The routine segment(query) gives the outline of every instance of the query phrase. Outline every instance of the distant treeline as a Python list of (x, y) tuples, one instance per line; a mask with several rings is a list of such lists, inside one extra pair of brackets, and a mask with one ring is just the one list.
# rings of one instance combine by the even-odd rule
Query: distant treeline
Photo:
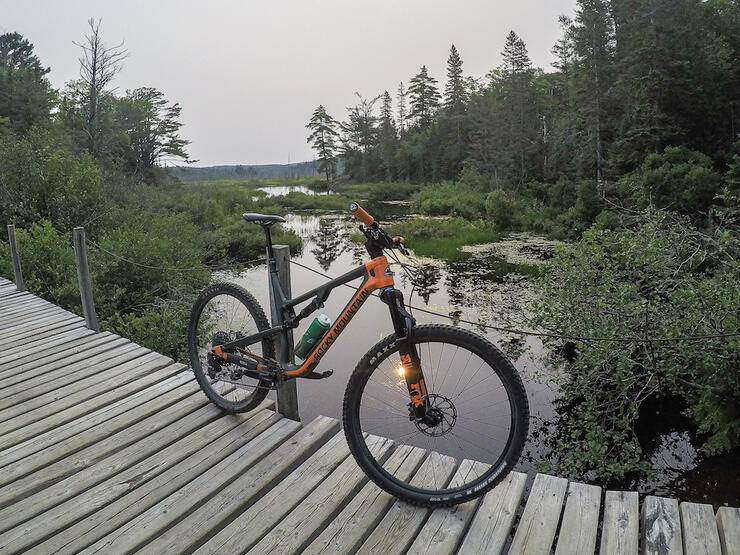
[(183, 182), (207, 181), (221, 179), (247, 179), (312, 177), (317, 176), (317, 162), (313, 161), (288, 164), (244, 165), (224, 165), (204, 167), (195, 167), (177, 166), (168, 168), (167, 172), (169, 176)]

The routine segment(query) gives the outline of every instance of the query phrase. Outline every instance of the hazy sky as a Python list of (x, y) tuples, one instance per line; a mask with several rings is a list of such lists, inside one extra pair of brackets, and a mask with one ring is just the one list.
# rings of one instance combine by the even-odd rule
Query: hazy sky
[(286, 1), (218, 0), (0, 0), (0, 32), (18, 31), (31, 41), (45, 66), (51, 66), (50, 80), (56, 88), (77, 77), (79, 49), (71, 43), (84, 37), (88, 17), (102, 18), (102, 35), (110, 46), (123, 40), (131, 53), (115, 83), (120, 91), (141, 86), (154, 86), (182, 105), (182, 135), (191, 141), (190, 152), (200, 165), (283, 163), (313, 159), (304, 127), (316, 105), (323, 103), (336, 119), (343, 119), (356, 91), (371, 98), (387, 89), (394, 95), (400, 80), (407, 82), (424, 63), (443, 87), (446, 61), (451, 43), (455, 44), (463, 58), (465, 74), (478, 77), (499, 64), (506, 34), (513, 28), (525, 41), (535, 66), (551, 69), (550, 49), (559, 36), (557, 17), (563, 13), (572, 15), (576, 0), (305, 0)]

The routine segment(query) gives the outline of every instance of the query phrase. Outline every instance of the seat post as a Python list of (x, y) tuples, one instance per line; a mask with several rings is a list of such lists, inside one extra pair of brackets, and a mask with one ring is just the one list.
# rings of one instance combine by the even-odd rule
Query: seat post
[(271, 224), (262, 224), (265, 233), (267, 250), (269, 271), (273, 272), (277, 272), (277, 267), (274, 254), (271, 236)]

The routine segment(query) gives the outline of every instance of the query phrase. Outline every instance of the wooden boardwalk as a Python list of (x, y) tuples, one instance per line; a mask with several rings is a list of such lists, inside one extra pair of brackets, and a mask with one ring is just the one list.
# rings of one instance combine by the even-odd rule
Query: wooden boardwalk
[[(0, 278), (0, 553), (184, 553), (486, 553), (579, 554), (583, 553), (740, 554), (740, 509), (722, 507), (716, 514), (711, 506), (647, 496), (640, 507), (638, 493), (611, 491), (538, 473), (533, 480), (517, 472), (480, 500), (449, 509), (430, 511), (399, 502), (369, 482), (351, 457), (337, 421), (323, 416), (303, 425), (281, 417), (268, 400), (259, 409), (242, 416), (225, 415), (207, 401), (186, 367), (113, 334), (88, 331), (82, 319), (28, 293), (18, 293), (12, 283)], [(444, 473), (453, 482), (475, 462), (462, 462), (407, 446), (394, 446), (389, 440), (374, 437), (374, 450), (386, 457), (386, 464), (406, 473), (419, 483)]]

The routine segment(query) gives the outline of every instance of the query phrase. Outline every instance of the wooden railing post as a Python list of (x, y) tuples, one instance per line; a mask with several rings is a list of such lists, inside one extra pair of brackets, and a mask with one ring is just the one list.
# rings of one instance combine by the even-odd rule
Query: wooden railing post
[(23, 279), (21, 264), (17, 249), (15, 238), (15, 229), (14, 224), (7, 225), (9, 245), (10, 247), (16, 287), (18, 291), (25, 291), (25, 287)]
[[(285, 417), (300, 422), (296, 381), (292, 379), (281, 384), (277, 390), (277, 411)], [(287, 297), (291, 297), (290, 258), (290, 251), (288, 245), (274, 245), (273, 250), (277, 264), (279, 280), (283, 292)], [(283, 346), (282, 336), (278, 334), (275, 344), (280, 362), (294, 362), (294, 348), (293, 333), (291, 329), (288, 333), (288, 344)], [(275, 323), (277, 314), (272, 313), (273, 326)], [(272, 310), (274, 311), (274, 304), (271, 299)]]
[(77, 273), (82, 305), (87, 327), (95, 331), (99, 331), (96, 314), (88, 262), (87, 255), (85, 231), (83, 227), (75, 227), (73, 231), (73, 240)]

